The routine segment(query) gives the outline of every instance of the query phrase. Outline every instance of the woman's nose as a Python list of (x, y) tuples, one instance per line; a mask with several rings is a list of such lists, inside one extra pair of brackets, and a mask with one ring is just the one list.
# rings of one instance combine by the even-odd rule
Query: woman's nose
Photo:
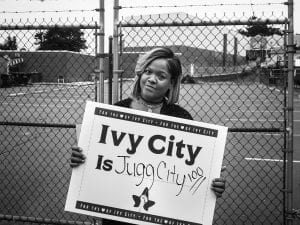
[(156, 75), (155, 74), (151, 74), (148, 79), (148, 82), (153, 83), (157, 82), (156, 81)]

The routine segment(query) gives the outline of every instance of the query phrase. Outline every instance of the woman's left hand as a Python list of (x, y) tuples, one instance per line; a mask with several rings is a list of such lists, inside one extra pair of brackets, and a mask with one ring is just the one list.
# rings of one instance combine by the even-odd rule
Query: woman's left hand
[(215, 178), (212, 183), (211, 189), (212, 189), (217, 197), (217, 198), (221, 197), (224, 191), (225, 191), (225, 187), (226, 181), (224, 178)]
[[(215, 178), (212, 183), (211, 189), (213, 190), (217, 197), (217, 198), (221, 197), (224, 191), (225, 191), (226, 181), (224, 178)], [(226, 170), (226, 166), (223, 166), (221, 169), (221, 173), (225, 171)]]

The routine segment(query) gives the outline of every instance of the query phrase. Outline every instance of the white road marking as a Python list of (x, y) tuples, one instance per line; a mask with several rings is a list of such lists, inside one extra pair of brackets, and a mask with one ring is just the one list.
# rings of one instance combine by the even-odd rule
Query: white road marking
[(13, 93), (8, 96), (13, 96), (11, 97), (16, 96), (25, 95), (27, 93), (20, 92), (18, 93)]
[[(24, 106), (29, 106), (38, 107), (36, 108), (40, 107), (49, 108), (49, 107), (56, 108), (71, 108), (74, 106), (70, 105), (70, 106), (63, 104), (65, 105), (49, 104), (44, 104), (28, 103), (16, 103), (13, 105)], [(11, 103), (9, 103), (8, 103), (5, 102), (0, 104), (4, 105), (11, 105)]]
[[(259, 161), (274, 162), (283, 162), (283, 160), (279, 159), (270, 159), (256, 158), (245, 158), (245, 160), (250, 161)], [(292, 162), (296, 163), (300, 163), (300, 160), (295, 160)]]
[[(284, 120), (277, 120), (271, 119), (273, 120), (260, 119), (256, 120), (258, 119), (246, 119), (248, 118), (244, 119), (245, 118), (237, 119), (231, 119), (227, 118), (224, 120), (229, 121), (235, 121), (248, 122), (246, 121), (253, 122), (284, 122)], [(294, 120), (294, 122), (300, 122), (300, 120)]]

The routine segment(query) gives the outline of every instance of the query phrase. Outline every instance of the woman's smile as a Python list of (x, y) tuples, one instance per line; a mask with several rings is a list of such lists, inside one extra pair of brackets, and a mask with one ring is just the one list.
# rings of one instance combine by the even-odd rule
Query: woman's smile
[(155, 91), (155, 87), (151, 85), (145, 85), (145, 89), (149, 90), (150, 91)]

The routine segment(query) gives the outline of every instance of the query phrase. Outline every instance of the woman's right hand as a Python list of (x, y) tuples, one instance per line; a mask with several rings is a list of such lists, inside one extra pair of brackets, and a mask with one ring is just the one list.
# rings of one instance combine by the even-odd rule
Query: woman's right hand
[(86, 158), (84, 154), (82, 153), (82, 149), (80, 147), (76, 146), (72, 147), (71, 146), (72, 153), (71, 151), (71, 156), (70, 165), (72, 168), (77, 167), (83, 163), (85, 162), (85, 158)]

